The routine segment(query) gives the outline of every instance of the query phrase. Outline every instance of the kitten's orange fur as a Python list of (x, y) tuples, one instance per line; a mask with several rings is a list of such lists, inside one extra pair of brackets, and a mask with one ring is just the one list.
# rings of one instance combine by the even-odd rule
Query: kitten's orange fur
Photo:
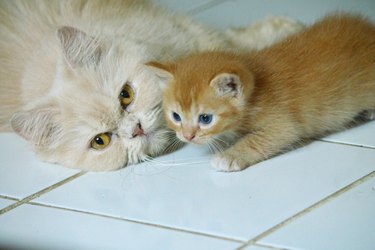
[[(181, 140), (194, 143), (212, 143), (223, 135), (236, 134), (238, 139), (224, 151), (216, 155), (212, 163), (218, 170), (229, 171), (240, 170), (281, 152), (305, 138), (319, 137), (331, 132), (345, 128), (358, 114), (366, 110), (375, 110), (375, 26), (363, 18), (342, 14), (327, 17), (314, 25), (282, 42), (262, 51), (249, 53), (237, 53), (213, 51), (193, 55), (168, 64), (149, 63), (158, 69), (159, 75), (169, 82), (165, 87), (164, 96), (164, 109), (169, 126), (175, 131)], [(203, 126), (198, 121), (199, 114), (213, 114), (213, 120), (211, 124)], [(173, 111), (181, 116), (181, 122), (173, 121)]]

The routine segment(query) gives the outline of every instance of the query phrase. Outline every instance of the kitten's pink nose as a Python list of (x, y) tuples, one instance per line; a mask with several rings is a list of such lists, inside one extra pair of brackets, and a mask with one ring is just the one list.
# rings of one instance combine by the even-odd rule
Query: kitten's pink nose
[(144, 132), (140, 123), (137, 123), (134, 129), (132, 134), (133, 138), (137, 136), (144, 135)]
[(195, 138), (195, 134), (185, 134), (183, 135), (186, 140), (190, 141), (194, 139)]

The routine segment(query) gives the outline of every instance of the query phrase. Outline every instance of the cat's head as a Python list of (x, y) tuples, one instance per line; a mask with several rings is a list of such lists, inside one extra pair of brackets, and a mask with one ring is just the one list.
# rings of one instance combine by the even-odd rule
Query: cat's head
[(221, 52), (206, 52), (189, 56), (171, 63), (164, 63), (152, 62), (148, 63), (163, 81), (164, 87), (163, 107), (168, 126), (175, 131), (178, 138), (185, 142), (199, 144), (204, 144), (220, 140), (221, 136), (234, 134), (241, 126), (244, 116), (246, 104), (254, 88), (252, 73), (247, 69), (242, 60), (239, 59), (236, 54)]
[[(53, 83), (43, 97), (37, 100), (31, 100), (24, 110), (15, 114), (11, 121), (12, 126), (15, 131), (34, 145), (37, 152), (44, 160), (86, 170), (111, 170), (120, 168), (127, 165), (136, 163), (150, 156), (160, 155), (167, 147), (171, 139), (167, 136), (168, 131), (163, 118), (161, 106), (162, 92), (157, 82), (157, 76), (143, 63), (150, 58), (150, 52), (137, 42), (132, 43), (129, 39), (112, 41), (104, 41), (92, 37), (81, 31), (71, 27), (63, 27), (58, 30), (56, 52), (59, 56), (52, 79)], [(36, 81), (45, 76), (35, 76)]]

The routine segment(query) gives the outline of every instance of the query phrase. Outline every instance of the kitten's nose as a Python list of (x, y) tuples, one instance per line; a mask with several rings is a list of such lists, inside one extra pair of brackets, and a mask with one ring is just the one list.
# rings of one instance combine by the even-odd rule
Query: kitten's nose
[(195, 134), (185, 134), (183, 135), (186, 140), (191, 141), (195, 138)]
[(134, 129), (132, 134), (133, 138), (137, 136), (144, 135), (144, 132), (140, 123), (137, 123)]

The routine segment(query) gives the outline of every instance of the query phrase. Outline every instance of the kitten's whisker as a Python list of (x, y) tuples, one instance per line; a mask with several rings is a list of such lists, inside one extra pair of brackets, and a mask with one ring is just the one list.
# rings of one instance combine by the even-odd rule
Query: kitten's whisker
[(149, 156), (148, 157), (144, 157), (145, 161), (146, 162), (156, 164), (162, 166), (176, 166), (187, 165), (203, 163), (207, 163), (209, 156), (195, 157), (194, 160), (196, 161), (191, 161), (191, 160), (187, 158), (178, 160), (172, 159), (174, 160), (161, 161), (163, 160), (158, 160)]
[(175, 137), (169, 139), (173, 139), (171, 143), (165, 148), (164, 152), (166, 152), (167, 153), (176, 151), (178, 148), (182, 147), (184, 143)]
[(214, 138), (212, 141), (213, 145), (214, 144), (217, 151), (218, 152), (220, 153), (224, 151), (225, 150), (223, 145), (221, 144), (224, 143), (227, 144), (226, 147), (227, 146), (229, 145), (226, 143), (228, 142), (226, 142), (222, 140), (217, 139), (219, 138)]
[(214, 142), (213, 138), (212, 140), (209, 140), (207, 145), (208, 145), (210, 150), (212, 154), (215, 154), (216, 152), (216, 147), (214, 143)]
[(214, 141), (217, 141), (222, 143), (226, 145), (224, 146), (228, 146), (226, 147), (230, 146), (230, 143), (218, 137), (213, 138)]

